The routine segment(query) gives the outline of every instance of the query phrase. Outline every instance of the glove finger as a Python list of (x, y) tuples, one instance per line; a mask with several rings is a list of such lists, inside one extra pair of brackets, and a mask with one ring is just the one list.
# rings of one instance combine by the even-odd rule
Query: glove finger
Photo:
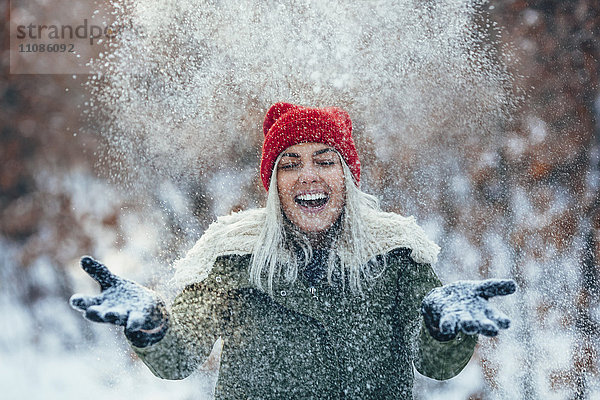
[(479, 331), (480, 334), (491, 337), (496, 336), (498, 333), (498, 326), (491, 320), (486, 318), (486, 319), (478, 321), (480, 326)]
[(104, 315), (104, 322), (112, 323), (116, 325), (124, 326), (127, 322), (127, 315), (115, 310), (108, 310)]
[(104, 308), (99, 306), (91, 306), (86, 310), (85, 314), (85, 318), (91, 321), (96, 322), (107, 322), (105, 319), (105, 315)]
[(86, 256), (81, 259), (81, 265), (84, 270), (95, 280), (99, 283), (102, 291), (103, 291), (113, 286), (118, 282), (120, 278), (110, 272), (110, 271), (106, 266), (102, 264), (90, 257)]
[(494, 307), (488, 306), (485, 311), (486, 317), (492, 321), (501, 329), (505, 329), (509, 328), (510, 324), (510, 319), (502, 312), (498, 310)]
[(480, 329), (480, 324), (477, 319), (473, 318), (472, 314), (466, 311), (459, 312), (459, 321), (458, 325), (463, 332), (470, 335), (478, 333)]
[(447, 313), (443, 315), (440, 319), (439, 326), (440, 332), (445, 335), (452, 335), (456, 334), (458, 328), (458, 324), (460, 320), (459, 314), (455, 312), (450, 312), (452, 313)]
[(501, 295), (508, 295), (514, 293), (516, 290), (516, 282), (511, 279), (489, 279), (481, 282), (476, 289), (476, 294), (487, 299), (488, 298)]
[(488, 318), (486, 312), (487, 314), (488, 306), (487, 301), (480, 299), (480, 307), (475, 308), (470, 310), (471, 316), (476, 323), (474, 326), (477, 326), (477, 332), (486, 336), (496, 336), (498, 333), (498, 327), (495, 322)]
[(142, 328), (146, 320), (146, 316), (143, 312), (137, 311), (133, 311), (129, 313), (129, 317), (127, 321), (126, 328), (127, 331), (136, 331)]
[(97, 305), (101, 303), (101, 298), (97, 296), (87, 296), (79, 294), (74, 294), (69, 301), (71, 307), (79, 311), (86, 311), (90, 306)]

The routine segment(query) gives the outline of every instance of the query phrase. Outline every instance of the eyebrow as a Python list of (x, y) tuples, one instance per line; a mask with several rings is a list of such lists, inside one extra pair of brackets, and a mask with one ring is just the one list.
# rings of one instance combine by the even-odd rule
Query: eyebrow
[[(314, 152), (311, 156), (315, 156), (323, 154), (329, 152), (335, 152), (335, 150), (331, 148), (325, 148)], [(282, 157), (289, 157), (300, 158), (300, 155), (297, 153), (284, 153), (283, 152)]]

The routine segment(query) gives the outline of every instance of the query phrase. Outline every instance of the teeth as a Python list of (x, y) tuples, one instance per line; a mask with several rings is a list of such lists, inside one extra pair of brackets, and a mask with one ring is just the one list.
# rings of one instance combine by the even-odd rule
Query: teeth
[(305, 201), (316, 200), (326, 199), (328, 197), (323, 193), (316, 193), (314, 194), (303, 194), (296, 197), (298, 198), (296, 199)]

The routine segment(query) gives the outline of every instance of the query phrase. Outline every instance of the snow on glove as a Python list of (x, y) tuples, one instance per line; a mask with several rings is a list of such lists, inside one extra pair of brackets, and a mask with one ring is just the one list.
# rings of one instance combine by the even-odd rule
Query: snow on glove
[(96, 322), (101, 322), (124, 326), (127, 338), (137, 347), (144, 347), (157, 342), (165, 335), (167, 328), (168, 316), (165, 305), (156, 293), (132, 281), (116, 276), (104, 265), (90, 257), (82, 257), (81, 262), (82, 268), (95, 280), (100, 284), (101, 292), (98, 296), (89, 296), (78, 294), (73, 295), (70, 299), (70, 303), (73, 308), (84, 313), (86, 319)]
[(445, 341), (452, 340), (461, 331), (467, 334), (482, 334), (486, 336), (497, 336), (499, 329), (507, 329), (510, 324), (509, 318), (504, 314), (488, 303), (488, 299), (495, 296), (513, 294), (517, 288), (514, 280), (489, 279), (481, 281), (461, 281), (435, 288), (429, 292), (422, 302), (421, 311), (426, 325), (431, 335), (439, 341)]

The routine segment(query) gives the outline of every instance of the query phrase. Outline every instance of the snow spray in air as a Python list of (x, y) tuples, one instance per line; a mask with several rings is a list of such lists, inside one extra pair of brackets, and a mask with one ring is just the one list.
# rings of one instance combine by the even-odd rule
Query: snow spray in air
[[(496, 129), (498, 119), (504, 117), (512, 102), (506, 90), (511, 78), (499, 64), (490, 33), (495, 30), (482, 14), (485, 2), (456, 0), (415, 2), (411, 0), (397, 1), (330, 2), (285, 0), (269, 2), (251, 0), (231, 2), (178, 0), (127, 0), (112, 2), (119, 34), (105, 56), (95, 64), (97, 74), (91, 82), (96, 114), (106, 121), (103, 131), (109, 146), (130, 166), (136, 166), (137, 176), (154, 181), (157, 173), (162, 176), (209, 179), (216, 171), (225, 169), (255, 178), (262, 133), (260, 127), (265, 112), (272, 103), (283, 101), (314, 106), (338, 105), (348, 110), (355, 121), (359, 150), (372, 152), (376, 162), (395, 156), (389, 149), (418, 146), (441, 130), (447, 138), (475, 129), (483, 135)], [(365, 143), (372, 143), (373, 149), (365, 149)]]

